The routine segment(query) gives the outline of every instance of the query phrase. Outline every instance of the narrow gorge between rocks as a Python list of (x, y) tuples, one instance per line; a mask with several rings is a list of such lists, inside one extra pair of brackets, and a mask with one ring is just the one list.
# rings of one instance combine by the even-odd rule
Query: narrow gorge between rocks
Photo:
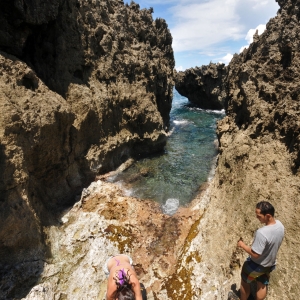
[[(285, 225), (286, 234), (278, 255), (278, 264), (271, 277), (268, 300), (295, 300), (299, 298), (300, 259), (299, 255), (300, 171), (300, 0), (276, 0), (279, 6), (278, 14), (270, 19), (262, 35), (254, 34), (252, 43), (239, 54), (235, 54), (228, 65), (212, 64), (176, 72), (171, 33), (165, 20), (152, 18), (153, 9), (142, 9), (133, 1), (128, 4), (121, 0), (24, 0), (20, 1), (2, 1), (0, 14), (0, 299), (53, 300), (105, 299), (107, 280), (102, 268), (108, 257), (117, 253), (126, 253), (132, 257), (137, 275), (146, 288), (149, 300), (227, 300), (228, 291), (239, 289), (241, 266), (246, 257), (236, 246), (240, 236), (249, 244), (258, 225), (254, 212), (255, 203), (264, 200), (272, 202), (276, 209), (276, 217)], [(217, 154), (215, 173), (211, 180), (191, 186), (192, 197), (171, 214), (163, 213), (161, 207), (167, 199), (181, 198), (167, 195), (155, 201), (128, 195), (120, 184), (111, 182), (113, 176), (127, 168), (129, 163), (170, 150), (166, 140), (176, 131), (192, 124), (170, 115), (174, 87), (191, 102), (205, 109), (225, 109), (226, 115), (207, 113), (217, 125), (208, 124), (209, 132), (216, 131), (217, 143), (210, 140), (208, 153)], [(185, 188), (181, 185), (190, 173), (179, 169), (181, 164), (194, 172), (187, 182), (192, 182), (198, 170), (192, 158), (199, 154), (204, 137), (192, 130), (182, 144), (199, 146), (197, 153), (189, 153), (184, 162), (177, 162), (168, 176), (172, 179), (177, 171), (179, 175), (174, 184), (185, 195)], [(150, 170), (143, 167), (138, 176), (151, 178)], [(193, 121), (206, 119), (199, 108)], [(206, 161), (205, 173), (211, 168), (211, 156)], [(137, 180), (136, 175), (125, 175), (133, 183)]]
[(170, 130), (164, 151), (155, 155), (137, 161), (125, 171), (107, 178), (108, 182), (114, 182), (119, 184), (126, 190), (125, 193), (134, 197), (156, 201), (162, 205), (163, 212), (169, 214), (173, 214), (179, 206), (186, 206), (192, 201), (203, 184), (204, 184), (212, 178), (216, 164), (217, 148), (218, 143), (215, 131), (216, 131), (216, 122), (225, 116), (224, 110), (204, 110), (192, 105), (187, 98), (181, 96), (175, 89), (173, 95), (172, 108), (170, 112)]

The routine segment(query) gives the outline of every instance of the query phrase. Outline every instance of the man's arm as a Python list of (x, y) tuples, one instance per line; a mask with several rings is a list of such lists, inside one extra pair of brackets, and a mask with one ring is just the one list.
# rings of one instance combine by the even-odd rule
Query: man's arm
[(254, 258), (256, 259), (260, 257), (261, 255), (253, 251), (250, 246), (246, 245), (241, 239), (239, 242), (238, 240), (237, 246), (243, 249), (243, 250)]

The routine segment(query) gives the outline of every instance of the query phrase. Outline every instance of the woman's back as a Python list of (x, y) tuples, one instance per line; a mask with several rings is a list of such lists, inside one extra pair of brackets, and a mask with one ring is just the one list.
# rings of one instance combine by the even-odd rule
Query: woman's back
[(124, 299), (134, 300), (134, 299), (138, 300), (142, 300), (142, 296), (141, 291), (140, 284), (135, 271), (131, 264), (132, 263), (131, 259), (126, 255), (120, 254), (110, 258), (107, 263), (107, 268), (109, 272), (107, 292), (107, 300), (115, 300), (116, 298), (120, 298), (119, 300), (123, 299), (122, 294), (127, 294)]

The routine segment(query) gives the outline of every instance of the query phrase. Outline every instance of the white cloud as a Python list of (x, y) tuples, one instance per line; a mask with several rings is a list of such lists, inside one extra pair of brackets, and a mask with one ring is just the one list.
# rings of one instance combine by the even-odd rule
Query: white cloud
[(248, 33), (247, 42), (243, 42), (247, 33), (250, 28), (256, 28), (258, 24), (266, 24), (272, 16), (274, 18), (279, 7), (275, 0), (163, 0), (134, 0), (143, 7), (154, 7), (155, 17), (160, 17), (166, 19), (173, 38), (173, 48), (175, 53), (176, 65), (181, 66), (185, 69), (197, 65), (206, 64), (210, 61), (217, 61), (221, 60), (225, 62), (228, 53), (235, 53), (249, 46), (247, 45), (241, 47), (243, 43), (248, 44), (254, 33)]
[(266, 25), (265, 24), (261, 24), (259, 25), (254, 29), (250, 29), (247, 34), (245, 38), (245, 39), (248, 43), (248, 45), (246, 45), (240, 48), (240, 53), (246, 48), (253, 42), (253, 36), (256, 32), (256, 30), (258, 31), (258, 35), (260, 35), (265, 31), (266, 27)]
[[(135, 0), (135, 2), (142, 5), (143, 6), (149, 6), (157, 4), (161, 4), (163, 2), (160, 0)], [(163, 0), (164, 4), (178, 3), (177, 2), (179, 1), (173, 0)], [(124, 3), (128, 2), (128, 3), (132, 2), (128, 0), (127, 1), (125, 0)]]
[(203, 49), (217, 43), (230, 39), (238, 39), (243, 36), (238, 25), (238, 21), (239, 17), (235, 13), (232, 6), (236, 0), (222, 0), (223, 4), (220, 5), (221, 0), (211, 0), (213, 1), (202, 3), (190, 3), (186, 5), (179, 4), (172, 8), (173, 16), (177, 21), (175, 26), (171, 30), (173, 37), (173, 47), (175, 51), (182, 51)]
[[(274, 0), (267, 0), (260, 2), (257, 0), (212, 0), (208, 1), (200, 0), (182, 0), (177, 4), (169, 8), (172, 15), (174, 27), (170, 28), (173, 38), (173, 47), (176, 52), (183, 51), (198, 50), (227, 41), (242, 39), (245, 35), (247, 29), (252, 28), (263, 21), (267, 21), (265, 16), (270, 10), (270, 17), (274, 16), (274, 12), (279, 7)], [(259, 17), (264, 16), (262, 21)]]
[(228, 54), (224, 56), (220, 62), (221, 63), (225, 63), (225, 65), (229, 64), (229, 63), (233, 57), (233, 55), (229, 53), (226, 53)]
[(178, 71), (184, 71), (183, 66), (177, 66), (179, 67), (175, 66), (175, 69)]
[(266, 25), (265, 24), (261, 24), (259, 25), (254, 29), (250, 29), (247, 34), (245, 39), (247, 40), (248, 44), (252, 43), (253, 41), (253, 35), (255, 34), (256, 30), (258, 30), (258, 34), (260, 35), (265, 31), (266, 27)]
[(248, 48), (249, 45), (245, 46), (242, 46), (239, 51), (239, 53), (243, 52), (244, 49)]
[(254, 0), (254, 2), (256, 2), (253, 7), (254, 9), (258, 9), (269, 4), (269, 1), (265, 0), (266, 1), (258, 0)]

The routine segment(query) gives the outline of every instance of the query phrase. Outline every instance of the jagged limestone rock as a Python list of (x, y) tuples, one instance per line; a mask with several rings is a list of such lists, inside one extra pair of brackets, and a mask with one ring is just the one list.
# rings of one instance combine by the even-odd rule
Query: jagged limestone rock
[(0, 15), (0, 91), (1, 123), (0, 134), (0, 247), (1, 297), (7, 298), (24, 296), (36, 281), (43, 270), (43, 261), (51, 256), (51, 245), (45, 232), (47, 226), (60, 225), (57, 215), (75, 202), (76, 196), (98, 175), (113, 170), (128, 159), (162, 150), (166, 141), (172, 97), (174, 60), (171, 35), (165, 21), (161, 19), (152, 20), (152, 9), (142, 9), (132, 1), (130, 5), (118, 0), (101, 0), (33, 1), (25, 0), (2, 3)]
[[(297, 94), (299, 49), (298, 44), (299, 0), (280, 1), (279, 15), (268, 23), (266, 32), (241, 54), (234, 57), (229, 67), (227, 80), (228, 94), (226, 109), (227, 115), (218, 125), (218, 134), (220, 149), (215, 177), (204, 193), (196, 198), (190, 206), (172, 217), (163, 216), (155, 204), (125, 197), (116, 186), (106, 183), (93, 184), (89, 190), (85, 190), (83, 199), (61, 218), (60, 224), (48, 221), (48, 227), (42, 227), (44, 210), (42, 205), (28, 197), (29, 209), (36, 218), (28, 224), (36, 228), (37, 238), (31, 253), (34, 259), (17, 264), (16, 268), (4, 270), (5, 295), (22, 295), (29, 299), (103, 299), (106, 283), (101, 267), (106, 257), (118, 251), (132, 255), (139, 271), (139, 275), (148, 290), (149, 299), (223, 300), (231, 288), (238, 288), (240, 281), (240, 268), (246, 254), (236, 248), (237, 240), (242, 236), (247, 243), (251, 243), (253, 233), (259, 226), (254, 213), (255, 202), (266, 199), (272, 202), (277, 210), (276, 216), (286, 227), (286, 236), (279, 253), (277, 270), (273, 272), (268, 299), (298, 299), (299, 258), (297, 254), (299, 247), (299, 194), (300, 190), (299, 171), (299, 102)], [(1, 71), (8, 85), (12, 84), (22, 91), (27, 87), (32, 91), (37, 85), (55, 97), (56, 101), (64, 103), (60, 108), (57, 118), (70, 122), (72, 130), (80, 129), (84, 118), (79, 115), (80, 108), (91, 96), (90, 87), (73, 82), (64, 96), (63, 90), (56, 89), (63, 97), (53, 94), (37, 78), (32, 70), (25, 71), (25, 65), (20, 64), (16, 69), (21, 68), (21, 85), (5, 74), (12, 69), (12, 58), (6, 57), (8, 67)], [(2, 129), (1, 134), (13, 142), (11, 148), (2, 148), (1, 163), (7, 173), (1, 177), (1, 184), (9, 184), (12, 193), (17, 190), (13, 180), (3, 181), (7, 178), (20, 178), (18, 188), (25, 187), (31, 174), (15, 168), (12, 162), (3, 159), (10, 155), (23, 163), (22, 152), (13, 148), (15, 141), (13, 134), (18, 131), (18, 116), (12, 114), (9, 135), (5, 136), (6, 129)], [(17, 210), (11, 219), (5, 216), (9, 224), (20, 224), (15, 217), (20, 211), (16, 205), (7, 208)], [(87, 153), (105, 153), (106, 149), (99, 144), (89, 149)], [(47, 238), (48, 252), (43, 256), (44, 244), (39, 233), (43, 229)], [(110, 145), (117, 145), (118, 134), (109, 137)], [(92, 166), (96, 170), (101, 168), (101, 160), (95, 159)], [(29, 287), (35, 283), (38, 275), (41, 281), (29, 291)], [(32, 139), (39, 142), (40, 130)], [(13, 284), (16, 279), (24, 285), (18, 286)], [(77, 154), (83, 151), (80, 142)], [(137, 11), (137, 6), (132, 4), (131, 9)], [(10, 101), (10, 92), (4, 94)], [(79, 71), (75, 74), (84, 78)], [(25, 210), (24, 221), (28, 220)], [(76, 96), (80, 100), (77, 107)], [(8, 108), (15, 107), (10, 103)]]
[(277, 269), (272, 272), (268, 300), (296, 299), (300, 293), (298, 279), (300, 275), (298, 250), (300, 246), (299, 229), (300, 163), (299, 159), (300, 147), (300, 119), (299, 84), (300, 69), (299, 34), (299, 17), (300, 1), (289, 0), (287, 1), (278, 1), (280, 8), (277, 15), (268, 22), (264, 33), (239, 55), (235, 54), (228, 67), (228, 77), (226, 78), (228, 87), (228, 101), (226, 107), (226, 117), (218, 123), (217, 131), (219, 142), (219, 152), (217, 168), (210, 189), (210, 203), (198, 227), (198, 233), (185, 256), (196, 248), (200, 250), (201, 262), (195, 265), (191, 278), (193, 290), (201, 290), (201, 296), (195, 296), (189, 299), (225, 299), (230, 288), (239, 290), (241, 265), (248, 254), (236, 248), (237, 242), (241, 236), (249, 244), (251, 244), (254, 231), (261, 226), (255, 217), (255, 203), (264, 200), (270, 201), (275, 206), (277, 218), (285, 225), (286, 234), (278, 256)]
[(178, 92), (183, 96), (187, 97), (191, 103), (201, 108), (206, 109), (214, 109), (219, 110), (224, 109), (226, 104), (226, 100), (228, 95), (226, 80), (227, 76), (227, 68), (225, 64), (219, 63), (218, 64), (210, 63), (209, 65), (187, 69), (186, 71), (181, 71), (176, 73), (175, 80), (175, 87)]

